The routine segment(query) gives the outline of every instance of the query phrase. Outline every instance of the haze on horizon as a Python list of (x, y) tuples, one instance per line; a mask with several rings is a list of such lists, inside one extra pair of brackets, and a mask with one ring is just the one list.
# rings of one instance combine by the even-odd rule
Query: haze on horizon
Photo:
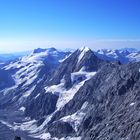
[(66, 48), (78, 48), (84, 46), (89, 47), (93, 49), (108, 48), (117, 48), (133, 47), (139, 49), (140, 47), (140, 7), (139, 9), (140, 1), (138, 0), (97, 0), (79, 0), (81, 1), (72, 0), (68, 1), (62, 0), (55, 1), (51, 0), (5, 0), (0, 2), (0, 52), (14, 52), (30, 50), (40, 47), (43, 48), (53, 47), (61, 49)]

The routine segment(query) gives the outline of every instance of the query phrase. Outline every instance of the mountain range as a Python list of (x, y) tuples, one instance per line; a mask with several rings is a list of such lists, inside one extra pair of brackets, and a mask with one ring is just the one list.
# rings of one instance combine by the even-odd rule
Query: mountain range
[(125, 48), (121, 49), (111, 50), (107, 49), (103, 49), (96, 51), (96, 55), (101, 58), (107, 60), (111, 61), (115, 61), (117, 60), (124, 64), (131, 62), (135, 62), (140, 61), (140, 51), (136, 49), (132, 48)]
[(23, 140), (125, 140), (140, 139), (140, 133), (139, 129), (140, 123), (139, 109), (140, 99), (139, 95), (140, 91), (140, 51), (133, 49), (108, 50), (104, 49), (103, 50), (93, 51), (87, 47), (83, 47), (72, 52), (66, 51), (59, 51), (54, 48), (43, 49), (39, 48), (29, 54), (8, 62), (7, 64), (1, 65), (0, 72), (0, 139), (5, 140), (14, 139), (15, 136), (19, 136)]

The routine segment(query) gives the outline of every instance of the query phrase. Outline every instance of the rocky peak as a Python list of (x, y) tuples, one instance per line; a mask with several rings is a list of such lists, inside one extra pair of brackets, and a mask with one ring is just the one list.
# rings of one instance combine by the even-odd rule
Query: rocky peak
[(107, 61), (105, 61), (99, 58), (95, 55), (93, 51), (86, 47), (82, 47), (84, 48), (78, 49), (74, 52), (66, 59), (59, 65), (58, 69), (56, 69), (56, 70), (53, 77), (51, 81), (53, 81), (54, 84), (58, 84), (64, 76), (70, 74), (74, 72), (78, 72), (82, 69), (84, 68), (84, 71), (89, 72), (97, 71), (97, 70), (107, 63)]
[(85, 46), (78, 49), (82, 52), (84, 51), (85, 52), (91, 51), (91, 49)]
[(34, 49), (33, 54), (44, 52), (48, 49), (36, 48), (38, 49)]
[(58, 51), (56, 48), (52, 47), (47, 49), (50, 53), (51, 52)]
[(52, 47), (51, 48), (47, 48), (47, 49), (40, 48), (34, 49), (33, 54), (35, 54), (45, 52), (49, 53), (58, 52), (58, 50)]

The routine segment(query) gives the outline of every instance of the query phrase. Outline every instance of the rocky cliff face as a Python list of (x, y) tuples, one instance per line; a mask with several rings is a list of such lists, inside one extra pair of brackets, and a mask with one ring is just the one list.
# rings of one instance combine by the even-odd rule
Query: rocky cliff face
[[(140, 81), (140, 73), (139, 69), (140, 67), (140, 63), (134, 63), (136, 64), (131, 64), (123, 66), (114, 64), (109, 64), (103, 67), (95, 76), (85, 83), (86, 84), (82, 87), (80, 89), (71, 101), (60, 111), (54, 115), (48, 126), (48, 131), (53, 135), (58, 137), (71, 136), (71, 135), (76, 136), (82, 136), (83, 140), (92, 139), (90, 140), (103, 139), (117, 140), (120, 139), (140, 139), (139, 134), (140, 133), (138, 128), (139, 126), (139, 101), (140, 85), (139, 87)], [(57, 133), (56, 126), (64, 126), (60, 123), (64, 123), (64, 121), (66, 126), (68, 122), (68, 124), (74, 128), (67, 132), (66, 129), (64, 135), (61, 131), (61, 135)]]
[[(94, 84), (96, 80), (93, 78), (87, 85), (92, 87), (93, 84), (97, 87), (92, 89), (90, 93), (92, 98), (93, 99), (89, 101), (93, 107), (87, 114), (84, 119), (82, 123), (82, 125), (80, 133), (83, 133), (83, 138), (81, 139), (108, 139), (112, 140), (123, 139), (140, 139), (139, 124), (139, 108), (140, 78), (140, 73), (139, 69), (140, 67), (140, 63), (134, 63), (136, 64), (131, 64), (124, 66), (112, 66), (106, 71), (110, 73), (108, 74), (103, 74), (105, 73), (101, 70), (97, 75), (96, 79), (98, 79), (102, 74), (102, 80), (104, 80), (97, 85)], [(97, 96), (101, 96), (100, 98)]]

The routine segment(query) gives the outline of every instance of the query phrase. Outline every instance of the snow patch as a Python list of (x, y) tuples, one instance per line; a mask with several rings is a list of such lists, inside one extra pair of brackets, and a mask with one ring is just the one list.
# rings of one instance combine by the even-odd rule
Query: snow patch
[(27, 121), (22, 123), (18, 123), (14, 122), (13, 129), (16, 130), (29, 131), (27, 132), (32, 133), (32, 129), (33, 130), (37, 128), (36, 121), (37, 120), (30, 120), (32, 121)]
[(87, 47), (82, 47), (79, 49), (82, 53), (82, 51), (88, 52), (90, 49)]
[(36, 99), (37, 98), (41, 95), (40, 94), (39, 92), (34, 98)]
[(24, 107), (22, 107), (18, 110), (24, 112), (25, 112), (26, 108)]
[(80, 48), (80, 54), (78, 58), (78, 62), (80, 62), (84, 56), (90, 49), (87, 47), (82, 47), (84, 48)]
[(78, 82), (86, 80), (87, 81), (88, 80), (96, 74), (96, 72), (88, 72), (84, 71), (85, 69), (85, 67), (82, 67), (80, 71), (72, 73), (71, 74), (71, 79), (72, 83), (78, 83)]
[(2, 120), (0, 120), (0, 124), (1, 123), (6, 126), (10, 128), (11, 129), (14, 127), (10, 124)]
[(77, 132), (80, 125), (83, 119), (86, 114), (85, 111), (88, 104), (88, 102), (85, 102), (81, 108), (80, 110), (79, 110), (75, 113), (71, 115), (67, 116), (64, 117), (59, 120), (70, 123), (75, 131)]
[(59, 96), (58, 100), (56, 105), (57, 109), (58, 110), (64, 107), (66, 103), (67, 104), (70, 100), (72, 100), (74, 96), (80, 88), (84, 85), (85, 81), (89, 80), (92, 77), (97, 73), (95, 72), (86, 72), (81, 70), (78, 72), (72, 73), (71, 76), (72, 81), (76, 81), (74, 80), (78, 77), (85, 77), (81, 80), (83, 81), (76, 82), (69, 90), (65, 89), (64, 85), (65, 83), (65, 81), (66, 80), (62, 79), (60, 84), (56, 85), (51, 85), (53, 86), (47, 87), (45, 89), (47, 94), (47, 92), (52, 92), (50, 93), (55, 94)]
[(130, 105), (130, 106), (134, 106), (135, 104), (133, 101)]
[(60, 63), (64, 62), (68, 57), (70, 57), (71, 54), (67, 55), (64, 59), (59, 60)]
[(27, 91), (23, 94), (23, 98), (27, 98), (29, 95), (30, 97), (30, 95), (33, 91), (35, 89), (36, 85), (34, 85), (31, 89)]
[(39, 138), (43, 140), (47, 140), (51, 138), (51, 137), (50, 133), (45, 133), (41, 134)]
[(62, 138), (59, 140), (81, 140), (81, 137), (67, 137), (66, 138)]

